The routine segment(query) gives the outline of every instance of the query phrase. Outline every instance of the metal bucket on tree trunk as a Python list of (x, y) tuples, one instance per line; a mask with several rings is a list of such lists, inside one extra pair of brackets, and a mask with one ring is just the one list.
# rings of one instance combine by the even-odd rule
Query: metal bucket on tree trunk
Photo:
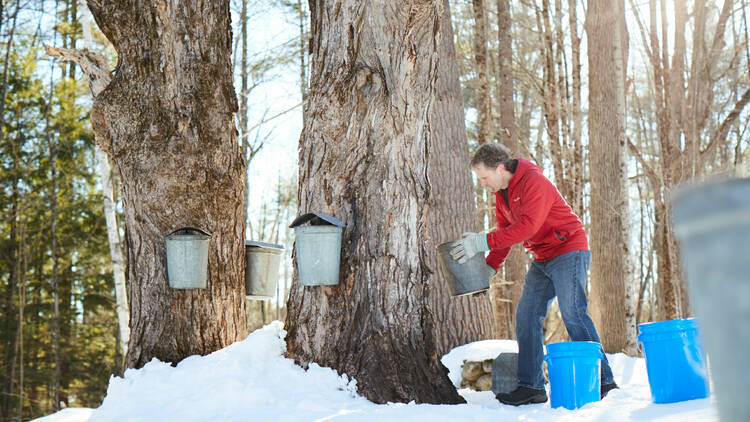
[(724, 421), (750, 421), (750, 403), (747, 399), (747, 393), (750, 389), (750, 367), (745, 363), (750, 344), (750, 260), (747, 255), (750, 244), (750, 179), (734, 179), (736, 180), (716, 181), (681, 189), (672, 198), (674, 231), (679, 244), (680, 257), (686, 273), (691, 301), (701, 322), (701, 334), (709, 357), (720, 419)]
[(208, 253), (211, 235), (195, 227), (183, 227), (172, 232), (165, 237), (167, 264), (167, 271), (169, 286), (174, 289), (188, 289), (205, 288), (207, 279)]
[(246, 296), (251, 299), (269, 299), (275, 294), (280, 263), (284, 249), (282, 245), (251, 241), (246, 241), (246, 271), (245, 276), (246, 292)]
[(307, 213), (296, 218), (289, 227), (295, 229), (295, 249), (300, 283), (306, 286), (329, 285), (337, 285), (339, 280), (339, 272), (342, 234), (345, 224), (335, 217), (320, 213)]
[(478, 253), (462, 265), (450, 255), (452, 242), (446, 242), (441, 244), (437, 247), (440, 260), (447, 283), (452, 296), (458, 296), (485, 291), (489, 288), (489, 274), (483, 253)]

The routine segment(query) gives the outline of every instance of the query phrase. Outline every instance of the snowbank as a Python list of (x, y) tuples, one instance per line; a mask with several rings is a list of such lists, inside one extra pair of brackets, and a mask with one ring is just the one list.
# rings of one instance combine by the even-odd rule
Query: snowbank
[[(356, 383), (330, 369), (313, 364), (305, 371), (283, 356), (285, 345), (282, 324), (277, 321), (250, 334), (247, 339), (204, 357), (193, 356), (174, 366), (154, 360), (138, 370), (127, 370), (122, 378), (111, 378), (105, 400), (99, 409), (68, 409), (37, 420), (42, 422), (215, 421), (411, 421), (417, 422), (522, 420), (530, 422), (557, 421), (634, 421), (713, 422), (719, 420), (713, 398), (663, 405), (652, 404), (644, 359), (628, 357), (622, 354), (608, 355), (617, 382), (622, 388), (611, 392), (603, 401), (589, 404), (578, 410), (551, 409), (549, 403), (519, 407), (505, 406), (496, 401), (491, 392), (475, 392), (464, 388), (458, 391), (469, 403), (460, 405), (388, 404), (379, 406), (356, 394)], [(507, 340), (487, 340), (456, 347), (441, 359), (455, 384), (463, 360), (481, 360), (494, 357), (501, 352), (517, 352), (516, 342)]]

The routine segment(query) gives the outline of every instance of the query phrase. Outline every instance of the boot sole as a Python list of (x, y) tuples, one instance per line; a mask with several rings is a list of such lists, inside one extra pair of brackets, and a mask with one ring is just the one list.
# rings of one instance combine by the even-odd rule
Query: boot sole
[(503, 400), (499, 398), (498, 399), (501, 403), (509, 405), (518, 406), (528, 404), (538, 404), (547, 402), (548, 399), (546, 395), (542, 396), (541, 395), (537, 396), (533, 396), (522, 400), (516, 401)]

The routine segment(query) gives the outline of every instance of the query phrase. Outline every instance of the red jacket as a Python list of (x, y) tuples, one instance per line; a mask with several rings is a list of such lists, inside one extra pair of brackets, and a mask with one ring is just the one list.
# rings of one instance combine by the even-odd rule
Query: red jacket
[(566, 202), (552, 182), (545, 177), (539, 167), (524, 159), (518, 159), (518, 165), (507, 189), (507, 203), (502, 190), (496, 193), (496, 206), (497, 230), (488, 234), (488, 243), (491, 249), (486, 259), (487, 264), (497, 269), (501, 266), (513, 245), (522, 241), (525, 248), (533, 253), (535, 261), (547, 261), (568, 252), (579, 250), (588, 250), (588, 243), (583, 224)]

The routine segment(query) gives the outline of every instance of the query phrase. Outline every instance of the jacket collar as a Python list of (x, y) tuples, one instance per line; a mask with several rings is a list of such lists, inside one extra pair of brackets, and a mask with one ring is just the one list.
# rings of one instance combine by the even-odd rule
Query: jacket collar
[(517, 158), (518, 164), (515, 172), (512, 178), (510, 179), (507, 190), (509, 191), (513, 190), (518, 183), (522, 180), (527, 173), (538, 172), (539, 168), (528, 160), (521, 158)]

